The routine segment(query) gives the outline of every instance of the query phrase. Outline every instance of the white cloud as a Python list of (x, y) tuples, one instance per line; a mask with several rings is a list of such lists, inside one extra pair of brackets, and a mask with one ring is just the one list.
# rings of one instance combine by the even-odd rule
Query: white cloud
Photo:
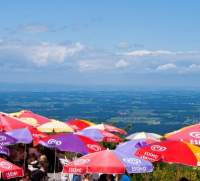
[(130, 64), (128, 62), (123, 59), (119, 60), (115, 65), (116, 68), (124, 68), (128, 66)]
[(171, 70), (176, 68), (178, 67), (174, 64), (171, 63), (167, 64), (161, 65), (156, 68), (156, 70), (160, 71), (164, 71)]
[(138, 50), (136, 51), (132, 51), (124, 53), (124, 55), (137, 57), (148, 56), (153, 56), (168, 55), (174, 55), (174, 52), (169, 51), (165, 50), (158, 50), (154, 51), (144, 50)]
[(67, 57), (71, 57), (84, 50), (85, 46), (79, 43), (75, 43), (70, 45), (65, 46), (65, 45), (52, 44), (48, 43), (42, 43), (42, 44), (28, 48), (27, 52), (28, 52), (27, 56), (33, 60), (33, 62), (40, 66), (48, 64), (50, 62), (52, 62), (63, 63)]
[(145, 74), (158, 73), (162, 74), (162, 72), (169, 73), (178, 73), (176, 74), (185, 73), (200, 72), (200, 51), (179, 51), (175, 52), (164, 50), (157, 50), (153, 51), (147, 50), (140, 50), (122, 54), (113, 51), (101, 50), (90, 47), (79, 42), (56, 43), (46, 42), (39, 42), (35, 43), (20, 41), (11, 41), (0, 39), (0, 69), (6, 71), (6, 68), (10, 70), (16, 70), (37, 69), (41, 70), (45, 69), (47, 70), (54, 69), (61, 70), (59, 69), (66, 70), (66, 68), (74, 69), (72, 71), (87, 72), (95, 72), (99, 71), (110, 72), (120, 72)]
[(82, 44), (78, 42), (65, 45), (57, 44), (53, 43), (45, 42), (34, 44), (28, 44), (24, 42), (5, 42), (0, 44), (0, 61), (4, 59), (8, 59), (12, 56), (12, 60), (7, 60), (7, 64), (11, 63), (15, 63), (13, 62), (14, 57), (16, 57), (16, 62), (23, 61), (28, 62), (34, 64), (38, 66), (48, 66), (48, 64), (53, 63), (60, 63), (60, 64), (65, 62), (67, 58), (73, 57), (80, 53), (80, 52), (85, 50), (86, 47)]

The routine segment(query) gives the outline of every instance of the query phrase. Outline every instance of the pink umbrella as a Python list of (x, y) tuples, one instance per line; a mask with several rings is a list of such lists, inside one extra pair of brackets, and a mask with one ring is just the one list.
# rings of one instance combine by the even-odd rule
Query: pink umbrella
[(165, 138), (169, 140), (182, 141), (186, 141), (192, 144), (196, 145), (200, 145), (200, 124), (193, 124), (195, 125), (188, 126), (173, 132), (169, 133), (165, 135)]
[(26, 128), (31, 127), (30, 125), (20, 121), (19, 119), (12, 117), (5, 113), (0, 112), (0, 127), (1, 131), (9, 131), (15, 129), (22, 128)]

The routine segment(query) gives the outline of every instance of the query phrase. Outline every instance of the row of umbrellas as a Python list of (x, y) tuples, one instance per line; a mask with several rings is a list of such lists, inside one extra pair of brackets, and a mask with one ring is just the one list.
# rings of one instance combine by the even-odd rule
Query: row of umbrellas
[[(7, 139), (3, 139), (0, 134), (0, 153), (9, 155), (9, 151), (6, 146), (10, 144), (22, 143), (27, 144), (33, 141), (35, 145), (40, 144), (46, 147), (53, 148), (63, 151), (73, 152), (82, 154), (83, 156), (64, 166), (64, 173), (71, 173), (79, 174), (88, 173), (124, 173), (126, 169), (128, 173), (144, 173), (153, 171), (153, 162), (160, 162), (175, 163), (193, 166), (200, 166), (200, 148), (194, 145), (200, 145), (200, 125), (198, 124), (186, 127), (174, 132), (167, 134), (163, 137), (154, 133), (144, 133), (146, 132), (135, 133), (126, 137), (129, 141), (119, 144), (115, 150), (107, 150), (98, 142), (109, 142), (120, 143), (122, 140), (116, 133), (120, 135), (126, 135), (127, 133), (122, 129), (106, 124), (96, 124), (86, 120), (74, 119), (67, 122), (63, 122), (56, 120), (52, 120), (29, 111), (21, 111), (19, 112), (10, 114), (0, 113), (0, 129), (4, 131), (2, 136), (7, 136)], [(61, 131), (63, 133), (54, 134)], [(48, 135), (47, 133), (53, 133), (52, 135)]]
[[(10, 154), (9, 150), (6, 146), (17, 144), (19, 143), (28, 144), (32, 142), (36, 145), (40, 144), (46, 147), (53, 148), (57, 149), (61, 151), (65, 151), (79, 153), (83, 155), (99, 151), (106, 150), (103, 146), (96, 141), (116, 142), (117, 143), (122, 140), (117, 136), (107, 131), (117, 132), (124, 131), (112, 126), (101, 124), (97, 125), (85, 120), (71, 120), (67, 123), (56, 120), (52, 120), (34, 113), (30, 111), (20, 111), (20, 112), (9, 114), (0, 112), (0, 127), (1, 131), (0, 136), (0, 154), (9, 155)], [(11, 163), (7, 170), (1, 169), (1, 161), (0, 163), (0, 173), (2, 173), (2, 179), (8, 179), (23, 176), (23, 169), (16, 166)], [(89, 128), (87, 133), (78, 131), (81, 128), (75, 129), (73, 128), (75, 124), (80, 125), (76, 123), (81, 122), (87, 123), (87, 127), (91, 126), (95, 127)], [(89, 133), (96, 138), (97, 140), (84, 136)], [(59, 134), (55, 134), (58, 132), (63, 132)], [(5, 160), (8, 166), (9, 162)], [(50, 135), (48, 133), (54, 133)], [(86, 128), (86, 125), (83, 126)]]

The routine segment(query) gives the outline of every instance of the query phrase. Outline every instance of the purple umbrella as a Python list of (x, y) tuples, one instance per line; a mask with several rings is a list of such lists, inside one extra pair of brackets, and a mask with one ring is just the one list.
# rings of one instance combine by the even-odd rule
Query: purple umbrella
[(10, 154), (9, 149), (7, 147), (1, 146), (0, 147), (0, 154), (3, 154), (9, 156)]
[(47, 147), (60, 149), (58, 150), (62, 151), (75, 152), (77, 153), (86, 154), (91, 152), (100, 151), (104, 149), (102, 146), (91, 139), (89, 138), (84, 136), (71, 133), (66, 133), (64, 134), (58, 134), (50, 136), (46, 141), (40, 141), (39, 143)]
[(127, 155), (123, 153), (119, 152), (115, 150), (114, 153), (115, 151), (115, 153), (124, 164), (128, 173), (143, 173), (152, 172), (154, 167), (153, 167), (152, 163), (148, 161), (138, 157), (134, 155), (130, 156)]
[(15, 138), (16, 140), (17, 138), (17, 143), (20, 143), (27, 144), (31, 143), (33, 139), (32, 136), (31, 131), (30, 133), (29, 129), (25, 128), (20, 128), (22, 129), (15, 129), (6, 133), (7, 134)]
[(16, 139), (13, 137), (3, 132), (1, 132), (0, 135), (0, 145), (3, 146), (8, 145), (12, 145), (17, 143), (17, 139)]
[(144, 140), (146, 139), (140, 139), (136, 140), (133, 140), (129, 141), (119, 144), (115, 150), (120, 153), (122, 153), (129, 156), (132, 156), (137, 149), (148, 145), (148, 143)]
[(103, 135), (99, 129), (87, 129), (87, 128), (82, 130), (76, 133), (80, 135), (86, 136), (94, 140), (99, 142), (102, 141), (103, 141), (104, 136)]

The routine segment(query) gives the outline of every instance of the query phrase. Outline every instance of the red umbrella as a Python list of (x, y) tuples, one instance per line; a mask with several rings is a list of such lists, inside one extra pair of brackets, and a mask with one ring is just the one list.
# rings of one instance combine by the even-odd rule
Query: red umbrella
[(168, 140), (185, 141), (186, 141), (192, 144), (196, 145), (200, 145), (200, 124), (193, 124), (195, 125), (188, 126), (173, 132), (166, 134), (165, 136)]
[(72, 119), (66, 122), (66, 124), (67, 124), (76, 131), (79, 131), (85, 128), (90, 126), (95, 125), (95, 124), (87, 120), (77, 119)]
[(0, 112), (0, 129), (3, 131), (9, 131), (15, 129), (22, 128), (26, 128), (31, 127), (30, 125), (20, 121), (19, 119), (12, 117), (5, 113)]
[(5, 160), (2, 158), (0, 158), (0, 172), (3, 179), (9, 179), (19, 177), (23, 177), (24, 173), (23, 174), (23, 169), (11, 163), (6, 160)]
[(33, 141), (34, 146), (37, 146), (40, 140), (42, 140), (46, 138), (46, 139), (50, 136), (45, 133), (38, 131), (36, 128), (32, 127), (34, 128), (29, 128), (29, 132), (30, 131), (32, 135)]
[(68, 164), (64, 166), (64, 168), (63, 172), (66, 173), (82, 174), (87, 173), (99, 173), (114, 174), (112, 173), (119, 174), (123, 174), (126, 169), (128, 173), (142, 173), (151, 172), (153, 169), (152, 163), (149, 162), (144, 160), (137, 157), (124, 155), (118, 152), (111, 150), (105, 150), (98, 152), (89, 154), (79, 158)]
[(135, 155), (147, 160), (154, 162), (157, 161), (169, 162), (173, 163), (177, 163), (190, 166), (199, 166), (200, 160), (200, 148), (191, 144), (185, 142), (175, 141), (164, 141), (160, 142), (157, 142), (139, 149), (135, 152)]
[(22, 121), (26, 123), (30, 123), (31, 125), (37, 127), (35, 126), (40, 126), (40, 125), (48, 122), (51, 121), (47, 118), (38, 114), (36, 114), (30, 111), (26, 110), (22, 110), (22, 111), (14, 113), (9, 114), (12, 115), (14, 117), (18, 118)]

